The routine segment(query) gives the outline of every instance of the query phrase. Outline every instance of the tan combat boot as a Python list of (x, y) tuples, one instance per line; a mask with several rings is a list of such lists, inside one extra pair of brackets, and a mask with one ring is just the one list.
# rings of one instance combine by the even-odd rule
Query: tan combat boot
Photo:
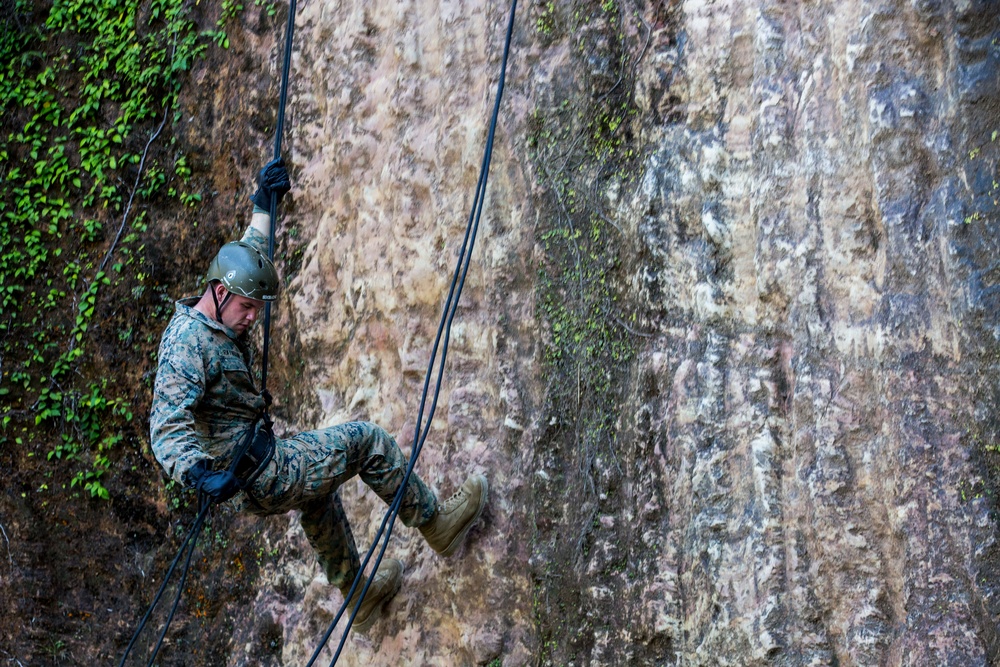
[(480, 474), (475, 474), (468, 477), (456, 493), (443, 504), (439, 506), (433, 520), (418, 528), (428, 543), (435, 551), (444, 556), (450, 556), (455, 552), (474, 523), (479, 518), (486, 504), (488, 493), (488, 485), (486, 477)]
[[(395, 559), (387, 558), (382, 561), (356, 616), (352, 628), (359, 632), (364, 633), (379, 619), (383, 605), (391, 599), (398, 591), (401, 585), (402, 574), (404, 568), (402, 562)], [(364, 580), (362, 580), (347, 606), (345, 614), (349, 617), (364, 585)], [(342, 591), (345, 598), (350, 588)]]

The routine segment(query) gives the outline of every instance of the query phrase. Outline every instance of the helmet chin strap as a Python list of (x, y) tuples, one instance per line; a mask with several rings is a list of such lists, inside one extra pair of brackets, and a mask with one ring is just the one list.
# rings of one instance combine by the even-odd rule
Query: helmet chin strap
[(222, 315), (222, 311), (230, 300), (232, 293), (227, 290), (227, 293), (221, 303), (218, 300), (215, 289), (215, 285), (212, 285), (210, 289), (215, 307), (216, 320), (221, 324), (223, 324)]

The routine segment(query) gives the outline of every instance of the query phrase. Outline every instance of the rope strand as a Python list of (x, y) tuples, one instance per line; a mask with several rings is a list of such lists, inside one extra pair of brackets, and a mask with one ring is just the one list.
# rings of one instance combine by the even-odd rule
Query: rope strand
[(120, 662), (118, 667), (124, 667), (126, 660), (155, 608), (159, 602), (185, 549), (189, 543), (197, 540), (197, 535), (200, 531), (208, 506), (202, 507), (192, 527), (188, 532), (166, 574), (163, 581), (154, 598), (133, 635)]
[[(296, 0), (290, 0), (286, 30), (286, 34), (276, 129), (273, 158), (277, 161), (281, 156), (281, 149), (288, 92), (288, 85), (294, 30), (294, 22), (296, 7)], [(267, 382), (270, 341), (271, 309), (271, 302), (267, 301), (265, 305), (261, 379), (261, 394), (267, 394)], [(268, 244), (268, 257), (273, 263), (275, 248), (275, 237), (277, 213), (277, 194), (272, 191), (270, 205), (270, 230)]]
[[(517, 4), (517, 0), (512, 0), (497, 91), (473, 205), (433, 347), (426, 375), (418, 413), (418, 426), (406, 471), (399, 489), (377, 532), (355, 579), (340, 608), (306, 666), (312, 667), (343, 614), (377, 546), (382, 543), (377, 557), (343, 633), (330, 665), (335, 666), (341, 654), (355, 616), (383, 558), (413, 469), (428, 436), (437, 405), (443, 378), (452, 325), (469, 268), (482, 213), (500, 106), (503, 93)], [(424, 416), (430, 382), (442, 337), (441, 354), (431, 405), (425, 423)]]

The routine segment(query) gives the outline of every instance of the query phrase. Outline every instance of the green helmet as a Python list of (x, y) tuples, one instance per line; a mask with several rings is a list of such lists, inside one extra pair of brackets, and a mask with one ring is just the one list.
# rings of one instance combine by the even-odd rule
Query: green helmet
[(271, 260), (253, 246), (243, 241), (234, 241), (224, 245), (213, 260), (206, 276), (209, 282), (217, 280), (231, 293), (254, 299), (265, 301), (273, 301), (277, 299), (279, 282), (277, 273)]

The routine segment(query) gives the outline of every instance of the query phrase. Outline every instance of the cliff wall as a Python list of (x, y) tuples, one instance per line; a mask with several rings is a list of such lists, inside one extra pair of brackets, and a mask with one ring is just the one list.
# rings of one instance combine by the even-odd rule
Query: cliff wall
[[(991, 665), (999, 661), (995, 494), (997, 185), (1000, 11), (993, 2), (899, 2), (794, 2), (538, 3), (521, 7), (483, 228), (454, 334), (441, 406), (418, 470), (438, 491), (449, 494), (471, 470), (486, 472), (493, 486), (489, 512), (457, 558), (443, 562), (406, 529), (398, 530), (390, 551), (408, 564), (405, 586), (370, 639), (355, 640), (345, 664)], [(296, 189), (286, 223), (297, 234), (277, 326), (289, 336), (280, 348), (287, 390), (279, 409), (289, 430), (364, 418), (384, 424), (408, 446), (427, 357), (471, 199), (497, 72), (506, 6), (458, 2), (399, 2), (384, 11), (361, 3), (307, 3), (300, 16), (294, 65), (290, 153)], [(283, 619), (282, 664), (299, 664), (332, 608), (306, 548), (268, 573), (273, 581), (297, 581), (278, 595), (262, 580), (257, 609)], [(357, 483), (342, 492), (361, 542), (373, 532), (384, 506)]]
[[(450, 560), (436, 557), (414, 531), (397, 525), (388, 553), (406, 562), (404, 586), (369, 635), (350, 637), (341, 665), (974, 666), (1000, 665), (1000, 551), (998, 531), (1000, 355), (1000, 5), (994, 0), (606, 0), (543, 0), (520, 5), (484, 216), (454, 330), (440, 403), (417, 472), (444, 497), (474, 470), (490, 477), (490, 504), (465, 546)], [(472, 201), (498, 72), (508, 6), (476, 0), (303, 1), (298, 12), (285, 145), (294, 188), (283, 204), (277, 254), (285, 288), (276, 306), (269, 382), (281, 434), (364, 418), (385, 426), (409, 450), (430, 348)], [(194, 66), (157, 144), (144, 127), (125, 141), (134, 157), (147, 147), (168, 197), (139, 189), (127, 247), (114, 252), (115, 282), (92, 301), (93, 327), (78, 332), (82, 359), (65, 381), (114, 389), (132, 425), (98, 422), (113, 438), (73, 456), (100, 457), (107, 502), (85, 496), (58, 446), (68, 421), (39, 417), (8, 356), (3, 391), (22, 403), (3, 423), (0, 574), (0, 660), (5, 665), (116, 664), (195, 513), (193, 494), (162, 482), (144, 435), (157, 340), (176, 298), (193, 293), (216, 248), (246, 226), (255, 172), (272, 151), (284, 6), (191, 3), (190, 39), (217, 42)], [(261, 520), (223, 509), (213, 513), (159, 665), (304, 666), (341, 601), (322, 576), (294, 514)], [(53, 32), (45, 52), (23, 54), (39, 82), (56, 57), (61, 100), (71, 109), (73, 35)], [(386, 507), (357, 480), (340, 490), (360, 545), (368, 544)], [(102, 257), (123, 218), (92, 203), (76, 208), (100, 219), (84, 238), (93, 257)], [(16, 3), (17, 20), (40, 29), (53, 5)], [(0, 124), (14, 134), (34, 119), (23, 109)], [(52, 258), (78, 241), (56, 225)], [(161, 29), (151, 4), (135, 20)], [(75, 287), (65, 297), (71, 324), (78, 309)], [(140, 183), (123, 159), (120, 182)], [(118, 112), (106, 101), (96, 124)]]

